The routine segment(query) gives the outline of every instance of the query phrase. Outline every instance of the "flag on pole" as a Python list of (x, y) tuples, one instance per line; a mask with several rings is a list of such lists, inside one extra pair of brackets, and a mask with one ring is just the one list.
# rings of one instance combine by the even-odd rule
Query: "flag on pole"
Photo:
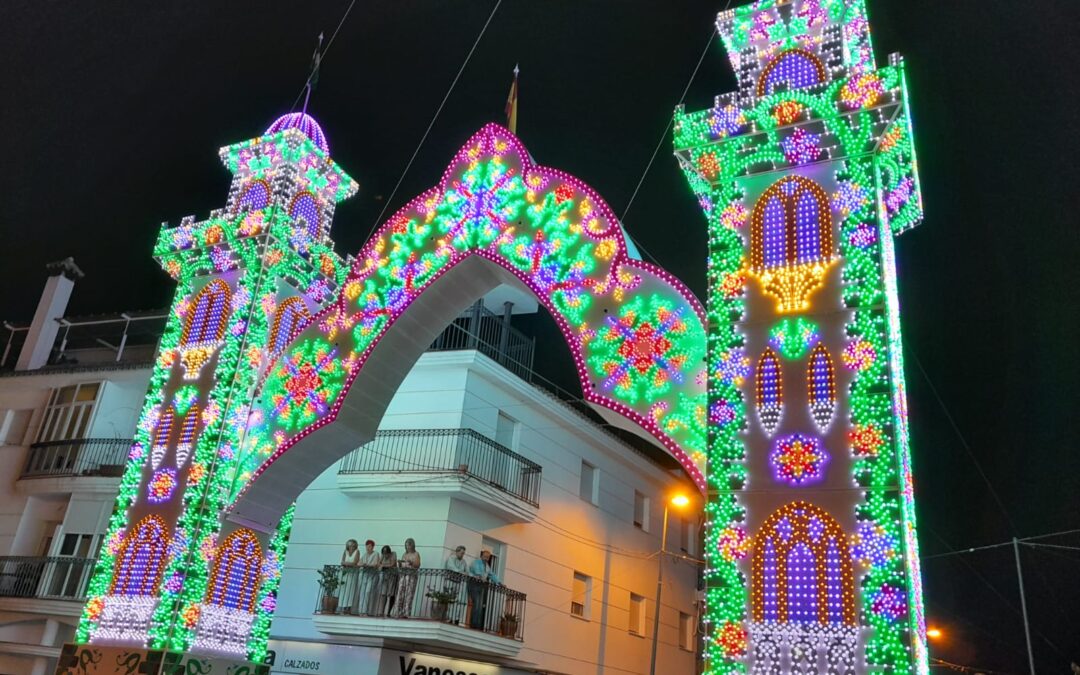
[(507, 121), (507, 126), (511, 133), (516, 134), (516, 129), (518, 106), (519, 85), (518, 83), (519, 67), (515, 64), (513, 82), (508, 97), (505, 108), (505, 113)]

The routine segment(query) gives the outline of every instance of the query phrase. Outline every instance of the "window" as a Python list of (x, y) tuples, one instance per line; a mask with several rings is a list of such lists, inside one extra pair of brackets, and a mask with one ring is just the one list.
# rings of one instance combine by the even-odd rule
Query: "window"
[(513, 450), (517, 449), (519, 422), (499, 410), (496, 424), (495, 441), (506, 448)]
[(504, 574), (505, 570), (504, 551), (506, 547), (504, 543), (487, 537), (483, 537), (481, 543), (481, 550), (489, 550), (491, 553), (491, 570), (505, 583)]
[(643, 636), (645, 635), (646, 606), (644, 597), (631, 593), (630, 595), (629, 618), (629, 632), (634, 635)]
[(634, 516), (633, 518), (634, 526), (647, 532), (649, 531), (649, 498), (640, 492), (635, 490), (634, 495)]
[(574, 572), (573, 579), (572, 594), (570, 608), (571, 615), (585, 619), (589, 619), (591, 606), (591, 589), (592, 581), (590, 577), (578, 572)]
[(157, 593), (161, 575), (164, 568), (170, 537), (167, 525), (159, 515), (151, 514), (143, 518), (123, 539), (117, 552), (113, 579), (109, 589), (110, 594), (134, 596), (149, 596)]
[(54, 389), (49, 400), (38, 436), (37, 442), (69, 440), (85, 438), (87, 433), (101, 386), (100, 382), (78, 384)]
[(583, 460), (581, 466), (579, 494), (582, 499), (594, 504), (598, 503), (597, 492), (597, 478), (595, 466)]
[(686, 613), (679, 612), (679, 647), (688, 651), (694, 651), (695, 643), (695, 628), (692, 616)]

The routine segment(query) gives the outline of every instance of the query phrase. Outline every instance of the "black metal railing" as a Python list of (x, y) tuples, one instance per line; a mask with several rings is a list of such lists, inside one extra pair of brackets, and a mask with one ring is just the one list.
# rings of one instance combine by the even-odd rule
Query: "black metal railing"
[[(369, 568), (325, 565), (322, 572), (315, 609), (316, 614), (348, 615), (404, 620), (438, 621), (521, 641), (524, 637), (526, 595), (502, 585), (481, 581), (464, 574), (441, 569)], [(326, 579), (335, 580), (328, 585)]]
[(445, 328), (429, 347), (429, 351), (477, 350), (498, 363), (525, 381), (531, 381), (534, 353), (535, 339), (510, 326), (506, 319), (495, 314), (483, 306), (482, 301), (478, 301)]
[(95, 559), (59, 556), (47, 557), (13, 556), (0, 556), (0, 597), (35, 598), (61, 600), (85, 600), (88, 583), (96, 563)]
[(37, 443), (31, 445), (28, 457), (20, 478), (28, 478), (66, 476), (121, 476), (133, 441), (129, 439), (75, 439)]
[(345, 457), (340, 464), (339, 474), (378, 472), (411, 473), (452, 472), (464, 474), (480, 480), (538, 507), (542, 467), (494, 441), (470, 429), (424, 429), (420, 430), (378, 430), (374, 439)]

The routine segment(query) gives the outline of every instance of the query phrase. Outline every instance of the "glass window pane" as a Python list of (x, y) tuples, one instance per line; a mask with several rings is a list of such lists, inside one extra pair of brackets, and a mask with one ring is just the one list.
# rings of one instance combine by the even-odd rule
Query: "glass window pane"
[(79, 534), (65, 534), (62, 543), (59, 555), (70, 556), (74, 554), (79, 538)]
[(92, 401), (96, 400), (97, 394), (101, 383), (87, 383), (79, 386), (76, 401)]
[(70, 385), (72, 386), (63, 387), (59, 392), (56, 402), (58, 404), (62, 404), (69, 403), (73, 400), (77, 386), (78, 385)]

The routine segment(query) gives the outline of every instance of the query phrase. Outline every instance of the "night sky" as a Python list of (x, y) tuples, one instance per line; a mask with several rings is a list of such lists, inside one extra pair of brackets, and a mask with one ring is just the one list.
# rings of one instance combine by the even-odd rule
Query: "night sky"
[[(1080, 452), (1075, 407), (1080, 401), (1080, 219), (1076, 217), (1080, 40), (1080, 4), (1072, 0), (868, 0), (878, 63), (895, 50), (905, 54), (926, 209), (924, 224), (899, 238), (898, 249), (922, 548), (925, 555), (1080, 527)], [(255, 136), (291, 106), (304, 81), (317, 33), (332, 34), (348, 0), (313, 2), (66, 3), (8, 0), (0, 27), (1, 106), (0, 319), (25, 322), (32, 316), (49, 261), (72, 255), (88, 276), (77, 284), (69, 315), (168, 306), (173, 286), (149, 255), (160, 223), (224, 206), (229, 177), (217, 158), (217, 148)], [(711, 33), (713, 17), (726, 1), (505, 0), (387, 213), (434, 183), (452, 154), (482, 123), (501, 120), (512, 69), (521, 64), (519, 134), (538, 161), (585, 179), (621, 214)], [(342, 254), (359, 249), (496, 0), (358, 3), (327, 55), (310, 108), (329, 138), (332, 156), (361, 184), (359, 194), (339, 207), (332, 233)], [(999, 672), (1027, 671), (1012, 548), (924, 562), (928, 616), (948, 634), (933, 655)], [(705, 221), (671, 155), (669, 136), (624, 223), (647, 252), (704, 297)], [(1023, 549), (1023, 559), (1038, 673), (1064, 673), (1080, 653), (1080, 550)], [(707, 108), (714, 94), (733, 90), (734, 80), (718, 39), (710, 48), (686, 99), (689, 110)], [(565, 369), (570, 356), (550, 339), (538, 359)], [(1080, 534), (1044, 541), (1080, 548)], [(1007, 517), (971, 458), (975, 456), (1004, 506)]]

